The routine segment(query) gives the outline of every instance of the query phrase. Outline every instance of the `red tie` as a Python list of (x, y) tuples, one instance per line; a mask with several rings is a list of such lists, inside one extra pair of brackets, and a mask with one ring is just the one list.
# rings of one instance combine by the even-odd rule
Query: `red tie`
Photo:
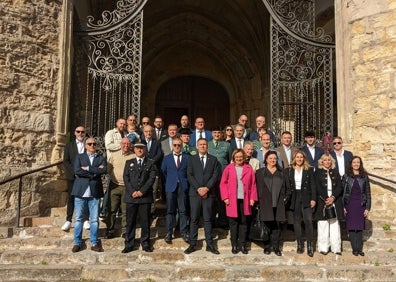
[(177, 168), (180, 168), (181, 162), (180, 161), (180, 157), (181, 155), (180, 154), (175, 156), (177, 156), (177, 164), (176, 162)]

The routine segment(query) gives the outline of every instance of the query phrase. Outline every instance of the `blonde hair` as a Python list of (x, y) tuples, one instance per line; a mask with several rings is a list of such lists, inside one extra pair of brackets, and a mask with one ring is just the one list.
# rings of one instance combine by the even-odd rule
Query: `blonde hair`
[(335, 159), (329, 154), (323, 154), (319, 160), (318, 161), (318, 168), (321, 169), (325, 169), (323, 165), (323, 162), (326, 158), (331, 160), (332, 163), (331, 168), (332, 169), (336, 168), (335, 167)]
[(299, 154), (303, 155), (303, 157), (304, 161), (302, 166), (304, 170), (308, 170), (309, 168), (310, 167), (311, 167), (307, 159), (305, 152), (301, 150), (299, 150), (295, 152), (292, 158), (291, 164), (290, 164), (293, 169), (296, 167), (296, 158), (297, 154)]

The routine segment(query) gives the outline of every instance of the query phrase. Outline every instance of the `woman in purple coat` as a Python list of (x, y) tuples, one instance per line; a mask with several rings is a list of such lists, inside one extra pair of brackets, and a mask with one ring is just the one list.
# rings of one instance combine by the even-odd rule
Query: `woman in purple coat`
[(367, 173), (363, 167), (363, 163), (360, 157), (354, 156), (349, 163), (346, 174), (343, 178), (344, 196), (343, 195), (344, 208), (347, 230), (348, 228), (350, 243), (351, 241), (353, 255), (357, 256), (359, 255), (363, 256), (366, 254), (362, 251), (363, 245), (363, 238), (362, 234), (365, 227), (365, 219), (368, 215), (371, 207), (371, 196), (369, 179)]
[(220, 184), (220, 190), (221, 198), (224, 202), (226, 206), (226, 213), (229, 220), (232, 249), (232, 253), (236, 255), (239, 251), (238, 246), (238, 242), (243, 255), (248, 253), (246, 246), (246, 240), (248, 236), (248, 224), (250, 224), (250, 217), (252, 213), (252, 209), (251, 208), (258, 199), (256, 186), (255, 173), (253, 169), (249, 164), (245, 164), (246, 155), (243, 149), (236, 149), (232, 155), (232, 163), (226, 166), (223, 172)]

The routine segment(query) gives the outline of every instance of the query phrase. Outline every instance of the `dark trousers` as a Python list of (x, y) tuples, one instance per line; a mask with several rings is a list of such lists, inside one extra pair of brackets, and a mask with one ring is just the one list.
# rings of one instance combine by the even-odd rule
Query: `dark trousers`
[(226, 227), (229, 225), (229, 221), (226, 215), (226, 210), (224, 202), (221, 200), (219, 184), (217, 184), (215, 188), (216, 196), (214, 203), (213, 212), (213, 219), (216, 227)]
[(297, 241), (302, 241), (302, 228), (301, 224), (303, 219), (305, 227), (305, 233), (307, 241), (313, 242), (313, 231), (312, 214), (312, 210), (309, 206), (308, 208), (303, 207), (302, 202), (301, 192), (297, 190), (296, 194), (296, 197), (295, 208), (293, 212), (294, 224), (294, 229)]
[(363, 248), (363, 234), (362, 230), (349, 230), (349, 237), (351, 244), (353, 253), (354, 252), (361, 252)]
[(210, 197), (204, 199), (197, 195), (197, 196), (189, 196), (190, 200), (191, 211), (190, 215), (191, 219), (190, 226), (190, 245), (196, 245), (198, 237), (198, 228), (201, 211), (203, 215), (204, 225), (205, 238), (207, 246), (213, 246), (212, 233), (212, 210), (214, 199), (214, 197)]
[(183, 234), (188, 232), (187, 228), (188, 222), (187, 204), (188, 196), (187, 191), (183, 191), (180, 184), (179, 184), (174, 192), (166, 192), (166, 205), (167, 209), (166, 220), (167, 233), (173, 234), (174, 219), (177, 211), (179, 216), (180, 224), (180, 233)]
[(71, 195), (72, 189), (73, 189), (74, 179), (72, 180), (68, 179), (67, 182), (68, 194), (67, 207), (66, 216), (66, 220), (71, 222), (73, 217), (74, 207), (74, 196)]
[(232, 246), (238, 246), (238, 242), (241, 247), (245, 245), (247, 240), (247, 236), (248, 226), (250, 222), (250, 216), (245, 216), (244, 213), (243, 199), (238, 199), (237, 202), (237, 208), (238, 216), (237, 218), (229, 217), (230, 235), (231, 242)]
[[(264, 242), (264, 247), (266, 248), (270, 248), (270, 245), (272, 245), (273, 249), (279, 249), (281, 232), (280, 222), (279, 222), (275, 220), (271, 221), (265, 221), (264, 223), (266, 224), (270, 231), (270, 236), (269, 240), (265, 241)], [(276, 207), (274, 207), (273, 210), (274, 217), (275, 219), (276, 211)]]
[(136, 228), (137, 220), (137, 216), (139, 212), (141, 231), (141, 237), (140, 242), (143, 247), (149, 246), (150, 232), (150, 215), (151, 203), (143, 204), (136, 204), (126, 203), (126, 223), (125, 248), (133, 248), (135, 243)]
[[(107, 231), (111, 232), (115, 229), (114, 228), (116, 220), (116, 214), (120, 207), (122, 211), (125, 211), (125, 203), (123, 200), (125, 192), (125, 186), (114, 184), (116, 183), (110, 182), (108, 189), (109, 193), (109, 201), (108, 205), (107, 222)], [(122, 216), (122, 227), (126, 227), (125, 212)]]

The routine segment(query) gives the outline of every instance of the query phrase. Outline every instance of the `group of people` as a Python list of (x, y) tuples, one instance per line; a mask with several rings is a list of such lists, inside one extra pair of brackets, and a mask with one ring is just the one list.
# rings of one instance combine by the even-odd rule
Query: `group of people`
[(85, 128), (79, 125), (75, 130), (76, 139), (66, 146), (64, 160), (68, 178), (69, 196), (66, 222), (61, 229), (70, 230), (73, 208), (75, 220), (73, 253), (82, 250), (82, 226), (89, 216), (91, 249), (95, 251), (103, 251), (98, 235), (100, 199), (104, 196), (101, 175), (108, 174), (107, 201), (103, 201), (106, 212), (107, 238), (113, 238), (116, 215), (121, 209), (123, 215), (122, 226), (126, 226), (125, 235), (125, 247), (121, 253), (129, 253), (135, 249), (135, 236), (138, 213), (141, 227), (140, 243), (144, 251), (153, 252), (150, 242), (150, 219), (155, 213), (155, 204), (159, 189), (166, 203), (166, 242), (171, 244), (175, 234), (175, 224), (177, 219), (181, 238), (190, 245), (184, 252), (188, 254), (196, 251), (199, 222), (202, 214), (206, 246), (206, 250), (214, 254), (219, 254), (212, 237), (212, 226), (230, 228), (231, 253), (248, 253), (247, 243), (250, 238), (251, 222), (256, 213), (269, 231), (269, 235), (264, 242), (264, 254), (282, 255), (280, 244), (282, 224), (286, 222), (293, 225), (297, 243), (297, 253), (304, 253), (303, 222), (307, 244), (307, 254), (312, 257), (314, 253), (314, 224), (317, 220), (317, 249), (323, 256), (331, 252), (341, 255), (341, 242), (340, 221), (345, 219), (353, 254), (363, 256), (363, 233), (365, 222), (371, 207), (370, 183), (361, 158), (344, 149), (341, 137), (335, 137), (326, 143), (326, 151), (317, 144), (314, 131), (306, 131), (302, 148), (293, 147), (292, 134), (287, 131), (281, 133), (280, 146), (276, 146), (275, 134), (265, 126), (265, 116), (256, 117), (256, 130), (247, 127), (248, 117), (242, 114), (235, 124), (206, 130), (204, 117), (197, 117), (194, 124), (195, 128), (190, 127), (188, 116), (182, 115), (179, 125), (169, 124), (167, 130), (163, 129), (163, 119), (156, 115), (152, 125), (149, 117), (143, 117), (139, 126), (136, 115), (131, 115), (126, 118), (119, 118), (114, 129), (109, 130), (105, 136), (106, 158), (96, 153), (96, 140), (91, 137), (84, 139)]

